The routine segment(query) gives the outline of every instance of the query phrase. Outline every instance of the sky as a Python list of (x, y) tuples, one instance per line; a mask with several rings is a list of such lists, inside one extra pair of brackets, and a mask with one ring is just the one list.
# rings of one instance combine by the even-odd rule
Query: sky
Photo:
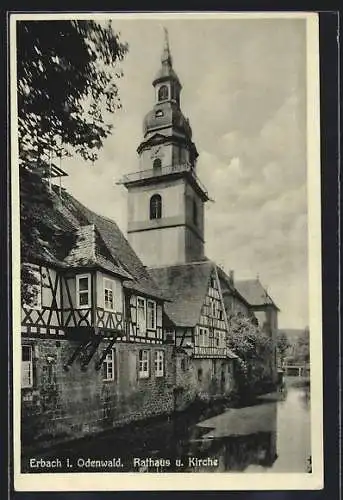
[(258, 276), (280, 309), (279, 326), (285, 328), (302, 328), (308, 324), (308, 295), (306, 115), (306, 25), (303, 19), (274, 19), (114, 20), (113, 27), (129, 45), (129, 51), (122, 65), (124, 76), (118, 83), (123, 108), (113, 115), (113, 133), (106, 141), (97, 161), (92, 166), (76, 159), (66, 160), (62, 166), (70, 175), (63, 179), (63, 186), (92, 210), (115, 220), (125, 234), (127, 226), (127, 194), (125, 188), (115, 183), (125, 174), (139, 170), (136, 148), (142, 140), (142, 126), (144, 115), (152, 108), (154, 101), (152, 81), (159, 67), (163, 43), (163, 26), (168, 28), (173, 66), (182, 84), (181, 107), (193, 130), (193, 138), (199, 153), (197, 173), (214, 201), (206, 202), (205, 227), (206, 255), (227, 271), (234, 269), (235, 279), (254, 278)]

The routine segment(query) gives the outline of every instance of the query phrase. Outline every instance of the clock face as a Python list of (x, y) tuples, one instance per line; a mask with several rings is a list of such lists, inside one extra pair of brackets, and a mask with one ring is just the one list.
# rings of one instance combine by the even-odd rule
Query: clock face
[(151, 158), (155, 158), (154, 159), (158, 157), (162, 157), (163, 155), (163, 150), (162, 146), (157, 146), (152, 150), (151, 154)]

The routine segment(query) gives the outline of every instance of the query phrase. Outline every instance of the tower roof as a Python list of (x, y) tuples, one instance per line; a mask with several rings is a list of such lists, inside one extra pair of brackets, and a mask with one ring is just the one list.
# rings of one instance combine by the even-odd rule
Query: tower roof
[(160, 82), (168, 80), (173, 80), (177, 82), (181, 89), (181, 84), (177, 75), (174, 70), (172, 66), (172, 58), (170, 50), (168, 32), (166, 28), (164, 28), (164, 42), (163, 49), (161, 57), (161, 66), (156, 75), (153, 81), (153, 86)]
[[(157, 88), (156, 101), (154, 107), (146, 115), (143, 122), (143, 129), (144, 137), (157, 130), (164, 130), (164, 135), (171, 136), (177, 135), (185, 138), (190, 142), (192, 137), (192, 131), (188, 120), (183, 114), (180, 107), (180, 98), (181, 84), (172, 66), (172, 58), (169, 44), (168, 31), (164, 27), (164, 41), (161, 59), (161, 66), (152, 84)], [(166, 93), (161, 92), (164, 88)]]
[[(183, 114), (181, 110), (177, 104), (172, 102), (165, 102), (155, 105), (155, 107), (146, 114), (143, 123), (143, 131), (144, 137), (148, 133), (154, 130), (171, 128), (172, 130), (176, 130), (181, 134), (185, 136), (190, 140), (192, 137), (192, 130), (188, 119)], [(170, 133), (166, 135), (173, 135)]]

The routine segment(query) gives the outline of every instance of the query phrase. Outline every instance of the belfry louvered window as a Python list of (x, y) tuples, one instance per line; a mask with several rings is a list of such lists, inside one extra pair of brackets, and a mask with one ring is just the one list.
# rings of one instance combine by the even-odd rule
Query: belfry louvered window
[(158, 101), (168, 100), (168, 87), (166, 85), (162, 85), (164, 86), (161, 86), (158, 92)]
[(158, 194), (154, 194), (150, 199), (150, 219), (158, 219), (162, 217), (162, 199), (160, 195)]

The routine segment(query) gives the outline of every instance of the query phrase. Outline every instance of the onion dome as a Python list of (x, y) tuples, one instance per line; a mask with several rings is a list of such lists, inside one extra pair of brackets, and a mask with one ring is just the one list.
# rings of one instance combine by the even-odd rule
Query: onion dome
[(176, 132), (180, 133), (190, 139), (192, 136), (192, 130), (188, 119), (185, 117), (177, 104), (173, 102), (165, 102), (167, 103), (156, 104), (152, 110), (148, 112), (143, 121), (143, 132), (145, 137), (148, 133), (157, 129), (166, 128), (172, 128)]

